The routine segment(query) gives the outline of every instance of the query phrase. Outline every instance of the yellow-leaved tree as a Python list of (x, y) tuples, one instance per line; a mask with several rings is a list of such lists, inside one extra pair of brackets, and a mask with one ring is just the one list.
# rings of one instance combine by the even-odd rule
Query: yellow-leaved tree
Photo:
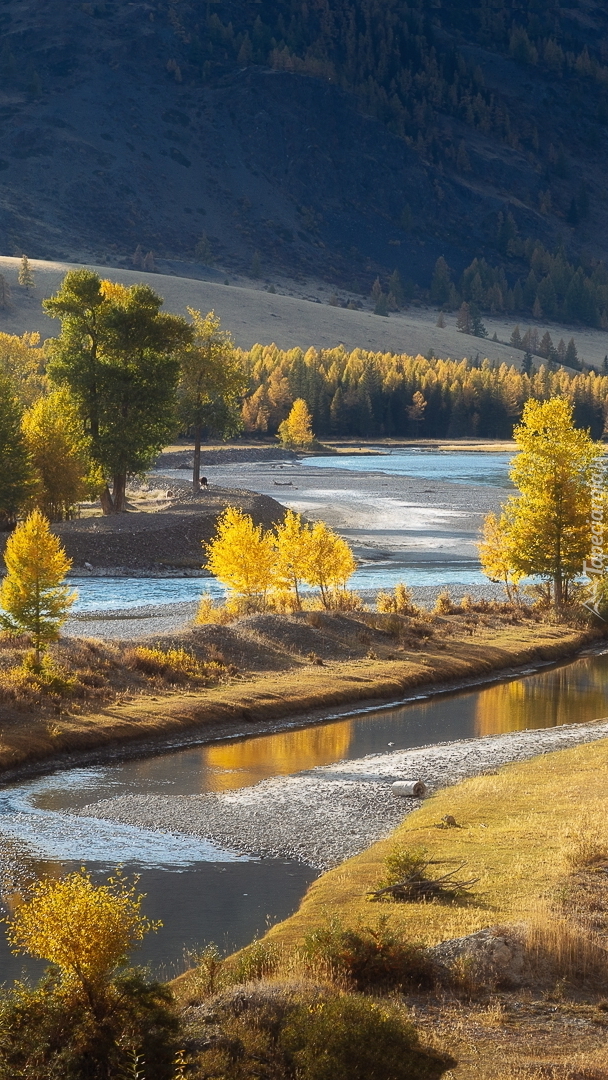
[(509, 475), (521, 494), (509, 498), (498, 522), (487, 522), (482, 551), (485, 572), (491, 577), (499, 565), (503, 581), (507, 571), (513, 580), (526, 576), (539, 578), (546, 584), (557, 611), (569, 600), (571, 582), (583, 573), (584, 563), (591, 551), (592, 473), (604, 451), (603, 445), (592, 440), (588, 432), (574, 427), (572, 402), (564, 398), (553, 398), (547, 401), (529, 400), (524, 407), (521, 424), (516, 427), (514, 436), (519, 452), (513, 461)]
[(279, 425), (278, 432), (279, 439), (285, 446), (304, 449), (314, 445), (315, 437), (312, 430), (312, 418), (306, 402), (303, 398), (298, 398), (294, 402), (287, 418)]
[(97, 485), (94, 481), (96, 472), (89, 459), (89, 441), (84, 434), (81, 419), (77, 408), (66, 388), (61, 388), (38, 400), (23, 416), (22, 425), (26, 445), (35, 473), (37, 484), (34, 501), (40, 510), (52, 521), (60, 521), (71, 517), (76, 503), (91, 493), (100, 494), (105, 482), (103, 475), (97, 468)]
[(488, 514), (484, 520), (482, 542), (478, 545), (481, 564), (483, 571), (491, 581), (503, 584), (509, 601), (513, 601), (517, 594), (517, 587), (524, 574), (513, 566), (513, 559), (510, 549), (509, 516), (504, 511), (499, 518), (495, 513)]
[(57, 537), (51, 533), (48, 519), (35, 509), (14, 531), (7, 540), (4, 556), (7, 572), (0, 587), (0, 627), (12, 633), (29, 633), (33, 640), (35, 670), (40, 670), (42, 652), (50, 642), (57, 640), (61, 628), (77, 595), (64, 584), (65, 577), (71, 567), (71, 563)]
[(7, 927), (7, 936), (14, 953), (24, 953), (49, 961), (59, 969), (61, 980), (65, 987), (83, 995), (94, 1014), (98, 1014), (108, 983), (119, 964), (125, 960), (132, 947), (143, 938), (148, 931), (157, 929), (161, 924), (152, 922), (141, 914), (143, 895), (137, 893), (135, 884), (130, 884), (119, 872), (104, 885), (94, 885), (89, 873), (83, 870), (68, 875), (58, 880), (45, 879), (35, 882), (28, 898), (18, 905)]
[(356, 569), (356, 561), (348, 543), (321, 521), (314, 523), (309, 535), (305, 582), (320, 589), (322, 601), (325, 607), (331, 607), (331, 593), (333, 589), (344, 589), (350, 577)]
[(206, 568), (226, 585), (234, 595), (251, 603), (253, 607), (264, 606), (266, 596), (273, 583), (275, 576), (276, 553), (272, 534), (264, 531), (262, 525), (256, 527), (251, 516), (234, 507), (228, 507), (218, 518), (215, 537), (204, 547), (207, 554)]
[(295, 610), (302, 610), (300, 590), (301, 584), (308, 582), (311, 554), (311, 527), (303, 523), (301, 515), (288, 510), (282, 523), (276, 527), (276, 576), (279, 589), (293, 590)]

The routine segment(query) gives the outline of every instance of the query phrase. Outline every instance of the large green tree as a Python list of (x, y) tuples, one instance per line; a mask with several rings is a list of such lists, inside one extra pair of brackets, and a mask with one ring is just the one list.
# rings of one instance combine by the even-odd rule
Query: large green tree
[(90, 437), (91, 455), (112, 485), (111, 493), (108, 485), (102, 494), (103, 513), (124, 511), (127, 478), (145, 471), (176, 428), (176, 392), (179, 375), (179, 354), (192, 340), (193, 330), (182, 317), (161, 312), (162, 299), (147, 285), (126, 286), (103, 280), (93, 271), (82, 269), (67, 273), (57, 293), (42, 304), (48, 315), (61, 320), (61, 333), (50, 345), (49, 375), (56, 384), (68, 386), (79, 407), (86, 433)]
[(21, 428), (22, 406), (14, 392), (13, 385), (9, 378), (0, 371), (0, 529), (10, 528), (15, 522), (19, 511), (23, 506), (32, 490), (33, 482), (33, 474), (30, 459)]
[(193, 321), (194, 337), (181, 354), (179, 394), (180, 415), (186, 426), (192, 429), (195, 443), (193, 472), (193, 485), (196, 492), (200, 487), (200, 470), (201, 436), (205, 428), (225, 438), (235, 433), (241, 428), (240, 405), (242, 396), (247, 388), (247, 379), (229, 333), (221, 329), (220, 319), (211, 311), (203, 318), (199, 310), (187, 308)]

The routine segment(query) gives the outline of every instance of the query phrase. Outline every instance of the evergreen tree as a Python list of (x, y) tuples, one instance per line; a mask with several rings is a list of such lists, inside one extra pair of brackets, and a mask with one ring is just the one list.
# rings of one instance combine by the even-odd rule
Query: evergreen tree
[(431, 300), (441, 306), (449, 303), (451, 282), (451, 271), (445, 259), (440, 255), (435, 265), (430, 292)]
[(27, 291), (35, 286), (34, 274), (32, 270), (27, 256), (24, 253), (21, 258), (20, 266), (18, 274), (18, 284), (25, 287)]

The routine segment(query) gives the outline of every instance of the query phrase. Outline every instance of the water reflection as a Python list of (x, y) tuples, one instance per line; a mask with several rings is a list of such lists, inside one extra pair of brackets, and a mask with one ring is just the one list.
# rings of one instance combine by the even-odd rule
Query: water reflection
[(586, 722), (603, 717), (607, 714), (608, 665), (605, 657), (590, 657), (581, 659), (573, 664), (510, 682), (489, 687), (478, 694), (475, 720), (476, 734), (481, 736), (537, 728), (546, 728), (577, 722)]
[(206, 779), (202, 790), (224, 791), (252, 785), (271, 776), (286, 775), (339, 761), (348, 756), (352, 736), (353, 720), (348, 720), (307, 729), (273, 734), (239, 742), (203, 748), (202, 756), (204, 764), (214, 771), (214, 775)]

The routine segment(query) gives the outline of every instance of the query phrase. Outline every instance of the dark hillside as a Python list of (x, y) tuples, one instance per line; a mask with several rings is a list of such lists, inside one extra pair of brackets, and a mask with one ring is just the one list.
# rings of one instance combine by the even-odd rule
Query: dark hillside
[[(489, 309), (537, 313), (608, 326), (608, 276), (595, 262), (608, 259), (608, 208), (603, 184), (608, 158), (608, 8), (594, 0), (573, 0), (567, 7), (554, 0), (408, 0), (166, 0), (76, 3), (71, 0), (5, 0), (0, 10), (0, 251), (44, 258), (84, 259), (131, 266), (152, 251), (156, 260), (175, 260), (181, 273), (205, 276), (207, 264), (266, 276), (274, 270), (311, 274), (368, 291), (377, 273), (384, 281), (397, 266), (405, 287), (402, 304), (415, 284), (428, 289), (436, 259), (443, 254), (453, 272), (435, 279), (433, 299), (454, 304), (465, 298)], [(460, 278), (475, 257), (486, 259)]]

